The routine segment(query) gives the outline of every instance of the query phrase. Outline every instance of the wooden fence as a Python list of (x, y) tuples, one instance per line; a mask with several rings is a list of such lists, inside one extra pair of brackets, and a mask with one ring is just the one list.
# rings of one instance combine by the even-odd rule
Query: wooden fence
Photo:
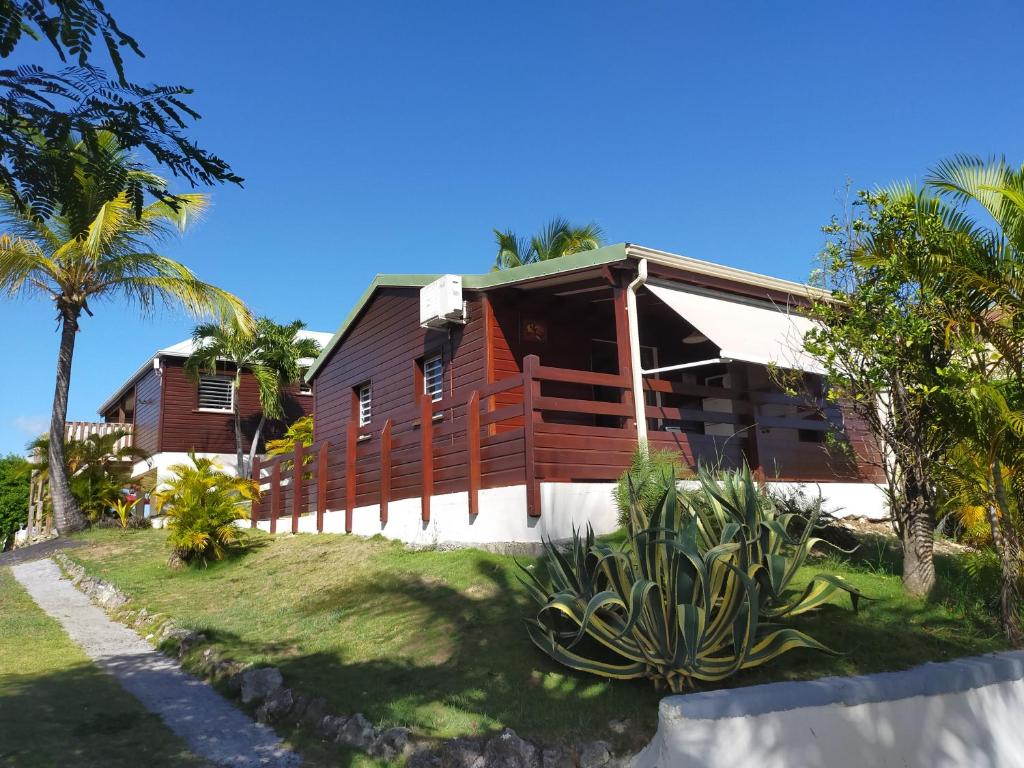
[[(391, 501), (419, 497), (421, 520), (430, 521), (432, 495), (466, 491), (470, 515), (487, 512), (480, 509), (480, 490), (522, 484), (526, 487), (528, 515), (540, 516), (540, 482), (605, 481), (617, 479), (628, 465), (637, 443), (631, 383), (626, 376), (544, 366), (532, 355), (525, 358), (522, 373), (435, 402), (424, 396), (419, 404), (391, 412), (384, 423), (361, 427), (350, 421), (343, 445), (320, 440), (308, 448), (297, 442), (291, 455), (255, 464), (254, 473), (264, 492), (253, 508), (252, 525), (268, 517), (271, 532), (277, 532), (281, 519), (290, 516), (290, 530), (297, 533), (301, 515), (316, 513), (316, 530), (321, 531), (327, 509), (345, 509), (345, 531), (352, 531), (352, 512), (356, 507), (379, 505), (381, 523), (387, 523)], [(681, 453), (692, 467), (703, 461), (725, 466), (739, 466), (744, 460), (771, 476), (791, 480), (860, 479), (856, 462), (816, 441), (804, 442), (779, 433), (796, 430), (803, 434), (826, 434), (842, 417), (833, 407), (835, 419), (821, 419), (830, 406), (822, 402), (808, 402), (776, 392), (755, 392), (646, 378), (648, 438), (653, 448), (671, 448)], [(783, 405), (798, 415), (772, 416), (762, 412), (765, 407)]]

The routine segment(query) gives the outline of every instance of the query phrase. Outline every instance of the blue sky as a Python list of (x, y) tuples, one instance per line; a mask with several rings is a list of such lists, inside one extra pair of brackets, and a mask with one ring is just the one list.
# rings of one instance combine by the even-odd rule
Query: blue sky
[[(791, 279), (805, 279), (846, 179), (859, 188), (922, 175), (930, 165), (955, 152), (1000, 153), (1024, 162), (1024, 115), (1018, 54), (1024, 11), (1016, 2), (709, 3), (653, 2), (263, 2), (180, 0), (172, 6), (107, 0), (122, 26), (139, 39), (148, 58), (128, 63), (134, 80), (184, 83), (197, 89), (192, 103), (205, 116), (193, 133), (202, 145), (227, 158), (246, 180), (244, 189), (216, 187), (208, 219), (165, 251), (279, 320), (302, 319), (315, 330), (333, 330), (376, 272), (485, 272), (493, 261), (492, 227), (510, 227), (527, 234), (555, 214), (602, 224), (612, 242), (629, 241)], [(48, 423), (58, 339), (50, 305), (0, 299), (5, 361), (0, 367), (0, 452), (18, 450)], [(116, 304), (102, 304), (84, 323), (77, 347), (68, 417), (83, 420), (153, 351), (189, 335), (189, 319), (167, 312), (146, 320)], [(21, 53), (18, 61), (46, 59), (43, 47)]]

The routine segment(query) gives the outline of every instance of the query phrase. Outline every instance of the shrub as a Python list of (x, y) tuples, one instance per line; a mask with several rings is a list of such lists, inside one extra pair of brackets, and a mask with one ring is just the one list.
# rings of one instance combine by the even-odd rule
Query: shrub
[(31, 466), (24, 458), (14, 454), (0, 457), (0, 550), (2, 552), (8, 540), (27, 523), (27, 516), (30, 484)]
[(649, 517), (660, 500), (668, 477), (678, 478), (682, 475), (684, 466), (678, 453), (668, 449), (658, 450), (651, 452), (638, 448), (631, 458), (629, 469), (620, 478), (615, 489), (615, 498), (619, 516), (619, 525), (627, 528), (630, 524), (630, 510), (635, 500), (640, 503), (646, 516)]
[[(838, 591), (848, 592), (855, 611), (862, 595), (841, 578), (830, 574), (817, 574), (809, 582), (801, 595), (787, 597), (790, 583), (815, 545), (828, 542), (814, 535), (822, 511), (821, 504), (803, 510), (807, 517), (796, 511), (780, 511), (772, 497), (756, 484), (748, 467), (717, 473), (702, 468), (698, 475), (700, 490), (682, 493), (697, 520), (700, 551), (709, 551), (736, 528), (744, 545), (741, 561), (746, 572), (755, 574), (760, 587), (761, 615), (766, 619), (809, 612), (826, 603)], [(799, 536), (789, 533), (795, 522), (799, 525)]]
[(260, 496), (257, 482), (225, 473), (210, 459), (196, 457), (194, 453), (190, 453), (191, 464), (176, 464), (169, 469), (177, 476), (153, 496), (154, 506), (158, 513), (167, 515), (168, 541), (172, 551), (170, 564), (176, 565), (180, 562), (189, 564), (198, 563), (205, 565), (211, 560), (223, 559), (231, 547), (238, 544), (245, 534), (235, 523), (248, 518), (251, 502)]
[[(540, 608), (535, 617), (526, 620), (531, 641), (554, 660), (574, 669), (617, 679), (647, 678), (675, 693), (701, 682), (719, 682), (740, 671), (763, 664), (794, 648), (829, 649), (801, 631), (760, 620), (766, 610), (779, 617), (819, 607), (837, 587), (831, 580), (815, 580), (799, 601), (784, 603), (781, 592), (792, 576), (780, 548), (786, 542), (785, 521), (764, 514), (757, 492), (747, 498), (749, 472), (720, 488), (706, 472), (701, 477), (701, 489), (707, 498), (704, 513), (683, 505), (672, 474), (662, 479), (659, 499), (654, 504), (626, 475), (631, 521), (625, 542), (618, 547), (596, 541), (590, 527), (582, 538), (576, 531), (567, 553), (547, 541), (544, 573), (536, 574), (525, 568), (523, 582)], [(807, 537), (796, 546), (809, 549), (814, 543)]]

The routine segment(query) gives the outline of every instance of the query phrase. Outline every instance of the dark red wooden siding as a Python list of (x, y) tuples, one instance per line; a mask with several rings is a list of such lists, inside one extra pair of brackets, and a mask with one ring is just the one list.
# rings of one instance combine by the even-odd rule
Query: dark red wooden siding
[[(172, 452), (195, 451), (217, 453), (233, 453), (235, 449), (233, 414), (198, 411), (198, 389), (196, 381), (184, 371), (184, 359), (165, 359), (162, 374), (163, 390), (160, 435), (160, 450)], [(239, 396), (246, 451), (250, 446), (249, 436), (255, 431), (261, 412), (257, 385), (251, 373), (243, 372)], [(286, 423), (289, 423), (311, 411), (313, 403), (312, 396), (299, 394), (297, 385), (286, 389), (285, 398)], [(269, 424), (265, 431), (265, 438), (270, 439), (282, 435), (286, 425), (280, 422)], [(233, 368), (226, 365), (223, 370), (224, 375), (233, 375)]]
[[(473, 389), (485, 383), (487, 369), (483, 309), (479, 298), (469, 294), (469, 323), (438, 331), (419, 328), (419, 288), (386, 288), (379, 291), (320, 370), (315, 381), (316, 399), (315, 423), (316, 439), (331, 442), (328, 496), (332, 508), (344, 507), (346, 430), (352, 417), (353, 388), (369, 380), (372, 386), (372, 421), (369, 428), (376, 434), (382, 429), (387, 419), (417, 403), (416, 361), (440, 351), (444, 358), (444, 397), (468, 398)], [(421, 495), (417, 445), (409, 443), (393, 452), (392, 499), (410, 498)], [(435, 452), (435, 494), (455, 490), (466, 467), (449, 463), (449, 450), (440, 445)], [(370, 470), (357, 476), (357, 504), (367, 503), (379, 484), (379, 470)], [(358, 447), (360, 458), (380, 449), (376, 440)], [(396, 435), (408, 418), (396, 420)], [(438, 425), (452, 420), (450, 411)]]

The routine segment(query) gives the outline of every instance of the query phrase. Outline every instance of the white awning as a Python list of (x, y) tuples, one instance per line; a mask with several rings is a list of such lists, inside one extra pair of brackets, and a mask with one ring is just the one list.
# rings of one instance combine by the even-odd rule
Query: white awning
[(748, 301), (693, 289), (652, 282), (645, 284), (648, 289), (719, 348), (719, 358), (804, 371), (819, 374), (825, 373), (820, 363), (803, 349), (804, 335), (816, 325), (814, 321), (790, 311), (787, 307), (778, 307), (766, 302)]

